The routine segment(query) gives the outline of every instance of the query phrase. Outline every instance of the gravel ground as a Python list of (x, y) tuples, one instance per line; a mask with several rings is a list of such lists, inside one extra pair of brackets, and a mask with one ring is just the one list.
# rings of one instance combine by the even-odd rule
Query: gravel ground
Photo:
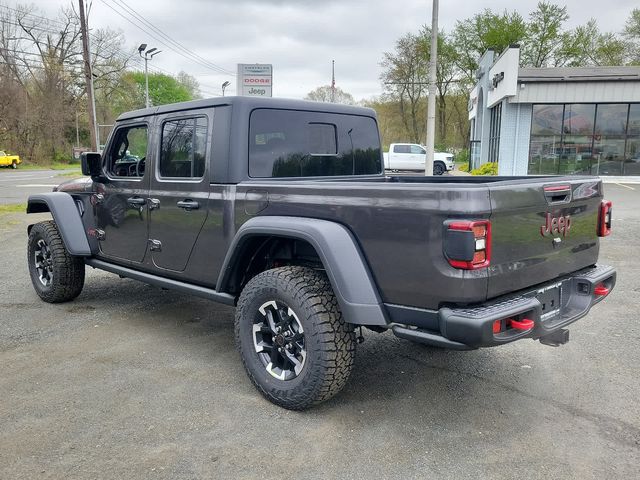
[(640, 279), (640, 187), (606, 185), (607, 197), (614, 201), (614, 235), (602, 241), (601, 260), (618, 268), (618, 284), (613, 295), (572, 327), (570, 343), (556, 349), (527, 340), (497, 348), (466, 352), (446, 351), (408, 343), (386, 334), (365, 333), (366, 341), (358, 349), (355, 369), (345, 391), (329, 402), (305, 413), (284, 411), (263, 399), (249, 383), (233, 344), (233, 309), (199, 299), (158, 289), (98, 271), (89, 271), (84, 292), (72, 303), (51, 306), (40, 301), (31, 288), (25, 262), (25, 225), (37, 219), (18, 214), (0, 216), (0, 270), (3, 276), (0, 305), (0, 478), (98, 478), (102, 479), (141, 478), (193, 479), (198, 478), (342, 478), (535, 479), (539, 478), (612, 479), (638, 478), (640, 469), (639, 334), (637, 315)]

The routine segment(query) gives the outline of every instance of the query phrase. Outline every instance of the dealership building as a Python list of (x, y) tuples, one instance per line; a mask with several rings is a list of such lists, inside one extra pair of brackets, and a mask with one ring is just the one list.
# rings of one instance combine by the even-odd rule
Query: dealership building
[(469, 105), (471, 162), (473, 168), (488, 162), (498, 162), (499, 175), (559, 174), (640, 175), (640, 67), (534, 68), (519, 68), (520, 52), (518, 45), (507, 48), (498, 58), (491, 49), (481, 57), (477, 74), (478, 82), (470, 93)]

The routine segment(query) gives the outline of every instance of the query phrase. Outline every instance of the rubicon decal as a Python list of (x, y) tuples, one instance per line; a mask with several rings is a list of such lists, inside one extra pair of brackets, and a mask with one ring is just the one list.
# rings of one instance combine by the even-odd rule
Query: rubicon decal
[(560, 234), (564, 237), (568, 236), (571, 226), (571, 220), (570, 215), (554, 217), (552, 217), (551, 213), (547, 212), (545, 222), (545, 224), (540, 227), (541, 236), (545, 237), (549, 235)]

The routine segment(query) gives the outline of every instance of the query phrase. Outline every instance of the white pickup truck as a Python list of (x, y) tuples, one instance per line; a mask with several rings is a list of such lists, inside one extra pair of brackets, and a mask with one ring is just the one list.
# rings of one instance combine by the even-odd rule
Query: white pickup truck
[[(421, 171), (425, 171), (426, 151), (424, 147), (418, 144), (402, 143), (392, 143), (389, 148), (389, 152), (383, 154), (385, 169), (397, 171), (402, 170)], [(454, 155), (450, 153), (435, 152), (434, 156), (433, 175), (441, 175), (446, 172), (454, 169)]]

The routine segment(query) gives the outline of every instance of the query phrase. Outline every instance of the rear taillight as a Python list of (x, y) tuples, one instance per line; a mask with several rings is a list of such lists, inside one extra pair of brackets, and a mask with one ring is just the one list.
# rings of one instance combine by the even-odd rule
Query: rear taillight
[(612, 202), (603, 200), (600, 205), (597, 232), (598, 236), (603, 237), (610, 235), (611, 231), (612, 219)]
[(447, 223), (444, 250), (448, 261), (451, 266), (460, 269), (473, 270), (488, 267), (490, 263), (491, 243), (491, 223), (487, 220), (471, 221), (460, 220)]

